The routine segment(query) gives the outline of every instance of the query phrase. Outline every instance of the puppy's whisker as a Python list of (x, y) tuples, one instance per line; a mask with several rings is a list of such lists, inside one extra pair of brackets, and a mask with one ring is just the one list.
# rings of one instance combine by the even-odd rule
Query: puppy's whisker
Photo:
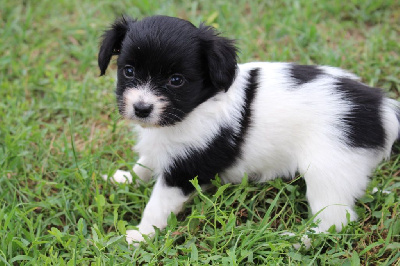
[(180, 112), (185, 115), (186, 113), (180, 109), (173, 107), (169, 107), (169, 109), (175, 110)]
[(174, 116), (179, 118), (182, 119), (181, 117), (176, 114), (173, 113), (168, 111), (164, 111), (164, 114), (166, 114)]
[(172, 122), (174, 121), (170, 119), (172, 118), (166, 117), (162, 117), (160, 120), (159, 124), (160, 126), (164, 126), (168, 125), (168, 121), (165, 120), (167, 119)]
[[(168, 112), (163, 113), (167, 115), (169, 115), (165, 117), (168, 117), (173, 120), (176, 121), (180, 122), (180, 121), (184, 120), (182, 118), (175, 114)], [(169, 116), (177, 117), (175, 118), (177, 119), (174, 119), (170, 117)]]

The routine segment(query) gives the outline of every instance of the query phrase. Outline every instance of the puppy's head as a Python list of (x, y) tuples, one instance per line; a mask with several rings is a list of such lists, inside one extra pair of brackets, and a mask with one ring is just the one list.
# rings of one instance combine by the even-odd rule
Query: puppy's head
[(226, 91), (231, 85), (235, 77), (236, 65), (236, 49), (233, 41), (218, 35), (214, 28), (202, 25), (198, 28), (187, 21), (176, 18), (161, 16), (152, 16), (139, 21), (128, 18), (117, 20), (103, 36), (98, 58), (98, 63), (103, 76), (112, 56), (117, 54), (118, 78), (116, 93), (119, 111), (126, 118), (131, 119), (145, 126), (169, 126), (181, 121), (194, 109), (200, 104), (221, 91)]

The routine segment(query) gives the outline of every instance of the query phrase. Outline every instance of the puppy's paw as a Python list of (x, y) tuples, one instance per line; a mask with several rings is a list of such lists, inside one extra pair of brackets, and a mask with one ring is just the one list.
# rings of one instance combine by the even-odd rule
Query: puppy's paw
[(137, 230), (127, 230), (126, 233), (126, 240), (129, 245), (132, 245), (136, 247), (140, 244), (138, 243), (144, 241), (143, 235)]
[(127, 230), (126, 233), (126, 240), (130, 246), (131, 245), (132, 245), (136, 247), (140, 244), (138, 243), (144, 241), (144, 239), (143, 235), (145, 235), (149, 237), (153, 237), (155, 232), (155, 230), (153, 226), (149, 224), (144, 224), (146, 225), (140, 224), (137, 226), (138, 230)]
[(128, 184), (132, 183), (132, 176), (129, 171), (117, 170), (111, 177), (104, 175), (102, 176), (105, 181), (111, 180), (111, 182), (116, 183), (128, 183)]

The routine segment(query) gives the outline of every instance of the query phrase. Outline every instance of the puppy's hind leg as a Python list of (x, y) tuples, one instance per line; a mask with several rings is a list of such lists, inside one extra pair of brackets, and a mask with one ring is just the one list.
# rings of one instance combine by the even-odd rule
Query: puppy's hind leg
[(333, 156), (324, 156), (320, 154), (314, 160), (310, 160), (309, 168), (303, 171), (307, 187), (307, 196), (313, 215), (317, 214), (315, 219), (320, 221), (317, 230), (321, 232), (326, 231), (334, 224), (337, 231), (341, 231), (342, 227), (348, 223), (347, 214), (351, 215), (349, 220), (353, 221), (358, 218), (354, 210), (355, 200), (363, 195), (368, 182), (368, 176), (375, 165), (371, 163), (370, 158), (354, 153), (347, 154), (329, 154)]

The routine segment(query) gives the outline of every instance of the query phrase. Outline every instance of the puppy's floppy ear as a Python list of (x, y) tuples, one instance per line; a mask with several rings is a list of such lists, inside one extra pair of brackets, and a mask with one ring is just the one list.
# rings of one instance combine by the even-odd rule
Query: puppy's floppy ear
[(218, 89), (227, 91), (232, 84), (235, 77), (237, 61), (237, 54), (236, 56), (237, 49), (233, 40), (220, 36), (218, 32), (212, 27), (202, 24), (199, 26), (200, 34), (200, 38), (203, 43), (203, 51), (206, 57), (208, 66), (209, 76), (213, 85)]
[(111, 29), (107, 30), (103, 35), (101, 44), (98, 56), (98, 65), (100, 69), (102, 75), (104, 75), (106, 70), (113, 55), (119, 55), (120, 53), (122, 42), (126, 34), (129, 29), (129, 23), (136, 21), (129, 18), (122, 17), (121, 19), (118, 19), (112, 24)]

